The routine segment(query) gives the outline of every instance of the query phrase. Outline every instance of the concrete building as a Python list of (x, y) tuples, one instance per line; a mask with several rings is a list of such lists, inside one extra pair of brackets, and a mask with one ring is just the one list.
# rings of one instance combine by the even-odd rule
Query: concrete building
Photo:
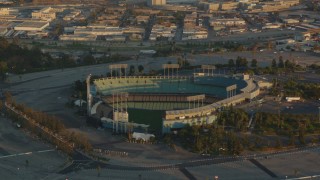
[(186, 14), (184, 20), (184, 24), (186, 25), (187, 24), (191, 24), (195, 25), (196, 23), (197, 18), (197, 14), (198, 13), (194, 12), (190, 14)]
[(225, 11), (236, 10), (238, 7), (239, 2), (224, 2), (222, 3), (221, 4), (221, 10)]
[(141, 23), (147, 24), (150, 18), (150, 16), (145, 16), (139, 15), (141, 16), (136, 16), (136, 17), (137, 24), (143, 24)]
[(136, 27), (128, 27), (123, 29), (123, 34), (128, 37), (129, 37), (130, 40), (142, 40), (142, 37), (143, 39), (145, 33), (145, 29), (144, 28)]
[(36, 19), (40, 19), (50, 21), (56, 18), (56, 12), (53, 8), (49, 7), (45, 8), (44, 8), (38, 11), (36, 11), (32, 12), (32, 18)]
[(132, 9), (134, 13), (136, 13), (146, 15), (151, 15), (158, 14), (162, 11), (154, 9), (147, 8), (149, 9), (143, 8), (135, 8), (133, 9)]
[(220, 4), (221, 3), (215, 2), (200, 2), (199, 4), (200, 8), (206, 11), (210, 12), (214, 12), (219, 10)]
[(300, 3), (299, 0), (276, 0), (272, 1), (268, 1), (257, 4), (252, 10), (254, 11), (252, 12), (257, 12), (261, 11), (265, 12), (269, 12), (282, 10), (290, 8), (291, 6), (298, 5)]
[(94, 35), (103, 35), (107, 36), (116, 35), (122, 35), (123, 33), (123, 29), (118, 27), (114, 27), (98, 26), (90, 26), (86, 27), (78, 26), (79, 27), (75, 27), (74, 34), (81, 35), (79, 34)]
[(0, 0), (0, 4), (7, 5), (9, 5), (15, 3), (11, 0)]
[(183, 31), (182, 40), (192, 40), (203, 39), (207, 39), (208, 35), (208, 32), (206, 28), (204, 28), (197, 26), (193, 26), (195, 27), (184, 27)]
[(301, 22), (297, 19), (287, 18), (285, 18), (281, 20), (286, 24), (292, 24), (290, 25), (294, 24), (298, 24)]
[(148, 0), (147, 2), (148, 6), (161, 6), (166, 5), (166, 0)]
[(261, 28), (264, 29), (277, 29), (281, 28), (282, 24), (278, 23), (267, 23)]
[(168, 38), (168, 40), (172, 40), (174, 37), (176, 32), (176, 28), (178, 28), (173, 24), (169, 25), (171, 26), (160, 25), (162, 24), (157, 24), (153, 26), (149, 39), (150, 40), (158, 40), (156, 39), (161, 37), (165, 38)]
[(47, 27), (49, 26), (49, 22), (40, 22), (42, 21), (36, 22), (26, 21), (22, 23), (15, 26), (14, 29), (14, 30), (19, 31), (42, 31)]
[(238, 18), (223, 18), (225, 19), (217, 18), (214, 18), (210, 19), (210, 25), (214, 27), (215, 26), (245, 26), (246, 24), (245, 20)]
[(61, 35), (59, 38), (60, 40), (65, 41), (95, 41), (97, 37), (96, 35), (80, 34), (76, 34), (78, 35)]
[(63, 16), (63, 20), (68, 21), (74, 20), (75, 18), (76, 17), (80, 15), (81, 13), (81, 11), (79, 10), (74, 10), (68, 14), (64, 17)]
[(299, 42), (306, 41), (310, 40), (311, 34), (310, 32), (298, 32), (300, 33), (296, 33), (294, 37), (295, 42), (296, 41), (301, 41)]
[(19, 14), (19, 10), (18, 9), (10, 8), (0, 8), (0, 16), (17, 16)]

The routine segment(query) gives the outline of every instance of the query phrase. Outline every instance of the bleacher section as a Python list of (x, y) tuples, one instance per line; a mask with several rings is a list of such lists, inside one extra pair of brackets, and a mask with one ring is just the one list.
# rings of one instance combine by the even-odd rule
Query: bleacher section
[(214, 76), (212, 77), (195, 77), (194, 82), (196, 84), (208, 85), (221, 87), (225, 88), (232, 85), (236, 84), (239, 90), (246, 87), (246, 85), (245, 81), (241, 80), (238, 79), (240, 78), (234, 77)]
[(187, 77), (175, 77), (170, 79), (162, 77), (153, 77), (142, 76), (138, 77), (126, 77), (95, 79), (94, 83), (96, 85), (97, 91), (103, 95), (109, 95), (115, 92), (142, 93), (172, 93), (193, 94), (197, 94), (200, 92), (204, 94), (213, 95), (223, 98), (226, 97), (225, 87), (218, 87), (213, 84), (204, 84), (194, 83), (193, 78)]
[(125, 91), (136, 87), (140, 87), (143, 86), (143, 87), (156, 85), (150, 78), (144, 77), (128, 77), (126, 78), (108, 78), (98, 79), (94, 81), (94, 83), (99, 91), (103, 93), (109, 94), (111, 94), (107, 92), (117, 92), (120, 90)]

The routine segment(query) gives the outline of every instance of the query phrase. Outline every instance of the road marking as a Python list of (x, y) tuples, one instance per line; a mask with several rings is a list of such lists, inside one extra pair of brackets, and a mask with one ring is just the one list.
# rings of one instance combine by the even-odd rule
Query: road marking
[(51, 149), (47, 150), (37, 151), (39, 153), (48, 152), (55, 151), (55, 149)]
[[(25, 153), (20, 153), (8, 155), (2, 156), (0, 156), (0, 159), (12, 157), (18, 156), (29, 155), (33, 154), (33, 152), (27, 152)], [(41, 153), (54, 151), (56, 149), (50, 149), (48, 150), (36, 151), (36, 153)]]

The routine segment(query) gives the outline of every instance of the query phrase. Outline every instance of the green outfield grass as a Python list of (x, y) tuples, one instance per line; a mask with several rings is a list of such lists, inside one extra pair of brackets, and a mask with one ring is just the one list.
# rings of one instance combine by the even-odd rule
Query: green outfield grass
[(129, 117), (129, 121), (132, 122), (137, 123), (150, 125), (149, 130), (150, 131), (161, 131), (162, 129), (162, 117), (165, 111), (161, 110), (154, 110), (136, 109), (128, 109)]

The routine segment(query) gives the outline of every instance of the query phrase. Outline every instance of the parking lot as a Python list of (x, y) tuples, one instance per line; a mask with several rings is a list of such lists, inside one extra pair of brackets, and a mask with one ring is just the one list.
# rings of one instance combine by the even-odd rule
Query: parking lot
[[(72, 83), (79, 79), (84, 80), (88, 74), (100, 75), (106, 73), (108, 64), (98, 65), (68, 69), (34, 73), (22, 75), (21, 79), (18, 75), (13, 75), (9, 77), (9, 81), (12, 85), (8, 88), (13, 92), (17, 101), (38, 110), (47, 112), (62, 117), (67, 127), (86, 134), (94, 145), (102, 149), (107, 149), (111, 151), (124, 152), (128, 153), (128, 157), (113, 156), (109, 156), (111, 164), (138, 166), (152, 166), (166, 164), (177, 163), (198, 158), (198, 155), (180, 149), (176, 152), (168, 147), (162, 144), (155, 145), (126, 143), (121, 137), (111, 135), (111, 133), (96, 130), (85, 126), (85, 118), (74, 114), (75, 110), (65, 107), (71, 94)], [(240, 165), (231, 163), (226, 165), (215, 165), (213, 166), (221, 169), (219, 177), (235, 177), (242, 173), (248, 172), (248, 179), (254, 179), (260, 176), (261, 172), (256, 168), (252, 168), (250, 163), (244, 166), (244, 168), (239, 170)], [(217, 62), (224, 62), (231, 57), (235, 57), (240, 54), (234, 53), (225, 53), (227, 54), (205, 55), (193, 56), (192, 64), (205, 64)], [(161, 58), (151, 58), (147, 57), (137, 61), (128, 61), (123, 63), (134, 64), (144, 64), (146, 71), (154, 68), (158, 70), (162, 63), (166, 63), (170, 60), (174, 61), (177, 57)], [(3, 155), (32, 152), (51, 149), (51, 147), (39, 148), (43, 146), (31, 146), (35, 149), (18, 149), (22, 147), (27, 148), (29, 143), (17, 141), (16, 148), (13, 152), (11, 146), (9, 149), (3, 141), (1, 145)], [(60, 179), (67, 176), (81, 179), (83, 177), (97, 177), (97, 169), (91, 170), (81, 170), (76, 173), (70, 173), (65, 176), (57, 174), (51, 174), (49, 179)], [(216, 174), (205, 166), (193, 171), (193, 167), (186, 169), (196, 177), (202, 179), (207, 177), (196, 172), (200, 171), (211, 176)], [(115, 179), (125, 179), (127, 176), (121, 171), (106, 171), (101, 172), (101, 177), (111, 177)], [(48, 173), (56, 169), (65, 162), (64, 158), (57, 157), (57, 161), (52, 161), (52, 167), (44, 166), (44, 172)], [(157, 177), (162, 177), (160, 174), (167, 176), (166, 173), (161, 171), (161, 173), (155, 172), (148, 173), (146, 176), (152, 179), (157, 179)], [(14, 163), (10, 167), (12, 171), (17, 165), (21, 166), (25, 164), (25, 159), (19, 162), (18, 158), (15, 157)], [(12, 141), (23, 139), (24, 135), (22, 132), (18, 138), (13, 132), (9, 137), (16, 137)], [(46, 164), (46, 153), (32, 153), (32, 156), (40, 155)], [(167, 175), (175, 179), (184, 179), (184, 176), (180, 176), (178, 172), (173, 175)], [(289, 107), (293, 107), (292, 111), (299, 107), (294, 104), (283, 104), (283, 108)], [(274, 166), (278, 163), (276, 158), (266, 167)], [(275, 104), (265, 104), (271, 109), (269, 110), (274, 111)], [(251, 56), (251, 52), (244, 52), (239, 55), (246, 55)], [(9, 173), (8, 177), (17, 176), (17, 173)], [(138, 176), (139, 171), (132, 173), (132, 177)], [(303, 109), (309, 110), (309, 105), (305, 105)], [(286, 163), (290, 163), (290, 158), (288, 158)], [(269, 178), (267, 174), (261, 177)], [(52, 152), (47, 152), (53, 157)], [(268, 52), (264, 54), (268, 57)], [(178, 170), (172, 170), (173, 173)], [(307, 170), (305, 174), (310, 173)], [(30, 160), (30, 164), (34, 162)]]
[(1, 179), (41, 179), (52, 173), (54, 173), (59, 169), (63, 168), (67, 164), (66, 160), (66, 156), (57, 152), (53, 146), (42, 142), (37, 140), (27, 133), (24, 132), (20, 129), (8, 119), (0, 116), (0, 169)]

